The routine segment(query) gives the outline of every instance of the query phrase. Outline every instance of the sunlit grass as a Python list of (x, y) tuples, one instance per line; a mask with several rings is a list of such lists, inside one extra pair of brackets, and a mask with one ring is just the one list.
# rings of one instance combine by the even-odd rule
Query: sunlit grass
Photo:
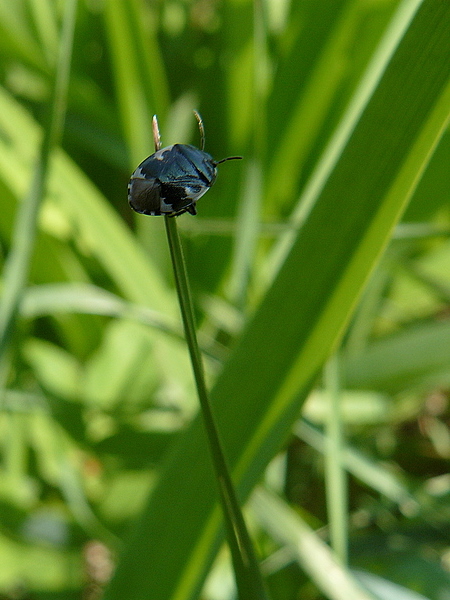
[[(450, 583), (445, 564), (449, 448), (448, 411), (449, 198), (448, 71), (450, 7), (439, 0), (324, 3), (158, 3), (133, 2), (79, 3), (64, 137), (55, 136), (56, 149), (46, 177), (46, 193), (37, 185), (32, 189), (42, 210), (28, 231), (25, 269), (7, 268), (20, 247), (13, 232), (43, 141), (52, 134), (47, 125), (55, 67), (55, 47), (69, 3), (12, 3), (0, 1), (0, 170), (2, 301), (10, 322), (0, 421), (0, 593), (17, 599), (19, 581), (29, 596), (71, 598), (105, 586), (113, 563), (118, 567), (105, 595), (112, 599), (221, 600), (229, 586), (202, 588), (209, 573), (216, 583), (227, 571), (222, 552), (214, 562), (224, 538), (217, 493), (178, 311), (163, 218), (134, 217), (126, 203), (126, 187), (130, 173), (152, 150), (151, 116), (159, 113), (164, 141), (199, 144), (192, 123), (192, 108), (201, 110), (206, 130), (206, 150), (216, 159), (242, 153), (244, 160), (220, 172), (214, 187), (198, 204), (198, 215), (177, 217), (190, 280), (207, 387), (240, 500), (244, 505), (256, 484), (264, 482), (270, 493), (259, 491), (249, 503), (247, 515), (272, 599), (335, 597), (362, 598), (393, 580), (407, 598), (411, 589), (433, 600), (440, 600)], [(340, 388), (332, 419), (322, 366), (336, 350), (339, 378), (328, 377), (328, 388)], [(103, 580), (94, 569), (85, 548), (97, 538), (109, 568)], [(338, 573), (343, 586), (336, 591), (321, 559)], [(350, 565), (366, 572), (358, 582), (346, 564)], [(315, 389), (303, 413), (308, 422), (299, 420), (304, 400)], [(19, 284), (11, 297), (11, 273)], [(38, 561), (54, 568), (39, 570)]]

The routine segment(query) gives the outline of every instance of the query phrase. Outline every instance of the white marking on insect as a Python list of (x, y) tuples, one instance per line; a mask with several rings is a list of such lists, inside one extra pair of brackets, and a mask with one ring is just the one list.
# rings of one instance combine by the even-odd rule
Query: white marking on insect
[(173, 147), (173, 145), (172, 145), (159, 150), (153, 154), (153, 156), (156, 160), (163, 161), (164, 159), (165, 154), (171, 151)]
[(172, 204), (167, 204), (165, 203), (163, 198), (160, 198), (160, 212), (162, 213), (171, 212), (173, 211), (173, 207)]

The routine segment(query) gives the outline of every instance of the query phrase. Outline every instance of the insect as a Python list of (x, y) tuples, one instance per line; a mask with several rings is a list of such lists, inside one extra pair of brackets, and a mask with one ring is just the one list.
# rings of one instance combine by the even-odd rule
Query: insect
[(157, 216), (161, 215), (174, 216), (187, 212), (193, 215), (197, 215), (196, 204), (199, 198), (204, 195), (215, 182), (217, 175), (217, 165), (229, 160), (241, 159), (241, 156), (234, 156), (215, 161), (212, 156), (204, 151), (205, 141), (205, 134), (202, 120), (198, 112), (193, 111), (198, 122), (201, 140), (201, 149), (185, 144), (175, 144), (158, 150), (142, 162), (133, 173), (128, 185), (128, 202), (135, 211), (143, 214)]

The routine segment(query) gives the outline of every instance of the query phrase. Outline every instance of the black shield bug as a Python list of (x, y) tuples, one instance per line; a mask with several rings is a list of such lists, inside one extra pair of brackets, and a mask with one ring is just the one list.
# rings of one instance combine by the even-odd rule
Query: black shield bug
[(217, 165), (229, 160), (242, 159), (238, 155), (215, 161), (209, 154), (204, 151), (205, 137), (202, 119), (197, 111), (194, 111), (199, 127), (201, 139), (201, 149), (185, 144), (176, 144), (160, 149), (143, 161), (132, 174), (128, 187), (128, 200), (130, 205), (136, 212), (148, 215), (159, 216), (159, 215), (176, 216), (186, 212), (196, 216), (196, 204), (199, 198), (204, 195), (215, 182), (217, 174)]

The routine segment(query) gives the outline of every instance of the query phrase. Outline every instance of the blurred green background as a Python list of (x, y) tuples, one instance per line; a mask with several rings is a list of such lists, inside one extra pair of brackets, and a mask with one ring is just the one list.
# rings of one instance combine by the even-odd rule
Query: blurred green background
[[(100, 599), (115, 566), (119, 565), (105, 598), (226, 600), (234, 594), (227, 552), (222, 545), (220, 517), (187, 354), (183, 341), (162, 218), (133, 215), (125, 199), (129, 175), (153, 150), (151, 117), (158, 114), (163, 146), (178, 142), (200, 145), (193, 109), (199, 109), (205, 123), (207, 151), (217, 159), (240, 154), (245, 160), (220, 165), (216, 185), (198, 202), (198, 215), (179, 217), (207, 374), (227, 452), (251, 528), (272, 600), (372, 597), (409, 600), (450, 598), (450, 320), (450, 226), (449, 45), (450, 7), (436, 0), (78, 0), (64, 131), (51, 155), (26, 282), (3, 347), (0, 368), (0, 599)], [(0, 257), (3, 265), (21, 246), (13, 231), (21, 217), (17, 207), (28, 199), (44, 133), (48, 132), (66, 2), (50, 0), (0, 0)], [(342, 564), (342, 581), (324, 564), (334, 556), (330, 544)], [(5, 298), (13, 281), (4, 276), (1, 290)], [(307, 546), (303, 554), (292, 537), (297, 533)]]

